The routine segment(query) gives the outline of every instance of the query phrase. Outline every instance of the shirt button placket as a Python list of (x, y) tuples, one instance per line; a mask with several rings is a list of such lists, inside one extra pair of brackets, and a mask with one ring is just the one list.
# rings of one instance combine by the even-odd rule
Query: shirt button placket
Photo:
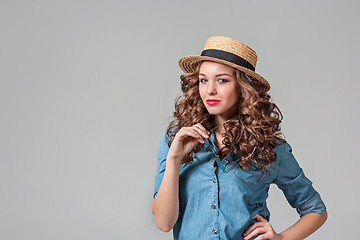
[(214, 197), (213, 202), (211, 206), (211, 209), (214, 223), (212, 231), (213, 236), (214, 234), (215, 239), (218, 239), (219, 232), (217, 231), (219, 225), (218, 220), (218, 214), (219, 216), (218, 209), (218, 204), (219, 198), (218, 200), (219, 189), (218, 180), (216, 174), (216, 172), (214, 172), (214, 175), (212, 180), (214, 188)]

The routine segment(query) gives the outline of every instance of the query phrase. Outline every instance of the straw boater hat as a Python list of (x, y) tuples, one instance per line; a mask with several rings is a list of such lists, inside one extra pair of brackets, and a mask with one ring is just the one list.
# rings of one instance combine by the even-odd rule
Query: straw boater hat
[(206, 43), (200, 56), (187, 56), (180, 58), (178, 62), (181, 69), (186, 73), (190, 73), (194, 72), (196, 68), (199, 63), (206, 60), (211, 61), (222, 63), (224, 64), (240, 70), (259, 82), (265, 87), (267, 92), (270, 88), (270, 84), (260, 75), (255, 72), (257, 57), (256, 52), (252, 49), (244, 44), (234, 39), (226, 37), (220, 36), (214, 36), (207, 39)]

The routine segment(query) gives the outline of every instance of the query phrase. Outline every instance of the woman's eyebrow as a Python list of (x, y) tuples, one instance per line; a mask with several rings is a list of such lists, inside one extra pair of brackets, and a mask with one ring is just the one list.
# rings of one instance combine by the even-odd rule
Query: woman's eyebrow
[[(230, 77), (234, 77), (233, 76), (226, 73), (219, 73), (221, 74), (217, 74), (216, 77), (219, 77), (225, 75)], [(199, 75), (206, 76), (205, 74), (201, 73), (199, 73)]]

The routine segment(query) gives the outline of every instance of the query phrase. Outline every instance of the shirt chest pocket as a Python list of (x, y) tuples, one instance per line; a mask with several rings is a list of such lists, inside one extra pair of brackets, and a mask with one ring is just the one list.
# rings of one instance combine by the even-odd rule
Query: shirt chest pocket
[(258, 185), (265, 184), (269, 184), (271, 183), (273, 179), (273, 175), (274, 175), (272, 171), (270, 171), (264, 175), (264, 171), (260, 170), (244, 170), (237, 166), (233, 169), (234, 173), (235, 176), (243, 182), (247, 184), (254, 184)]

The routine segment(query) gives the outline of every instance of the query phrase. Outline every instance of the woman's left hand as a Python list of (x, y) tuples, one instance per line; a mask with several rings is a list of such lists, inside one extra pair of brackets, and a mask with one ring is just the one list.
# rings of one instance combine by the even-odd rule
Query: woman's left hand
[(255, 223), (248, 227), (244, 233), (245, 239), (246, 240), (248, 240), (259, 234), (261, 234), (256, 238), (253, 240), (262, 240), (266, 239), (273, 240), (282, 240), (281, 235), (277, 234), (274, 230), (271, 225), (268, 221), (258, 214), (257, 213), (253, 219), (260, 221)]

